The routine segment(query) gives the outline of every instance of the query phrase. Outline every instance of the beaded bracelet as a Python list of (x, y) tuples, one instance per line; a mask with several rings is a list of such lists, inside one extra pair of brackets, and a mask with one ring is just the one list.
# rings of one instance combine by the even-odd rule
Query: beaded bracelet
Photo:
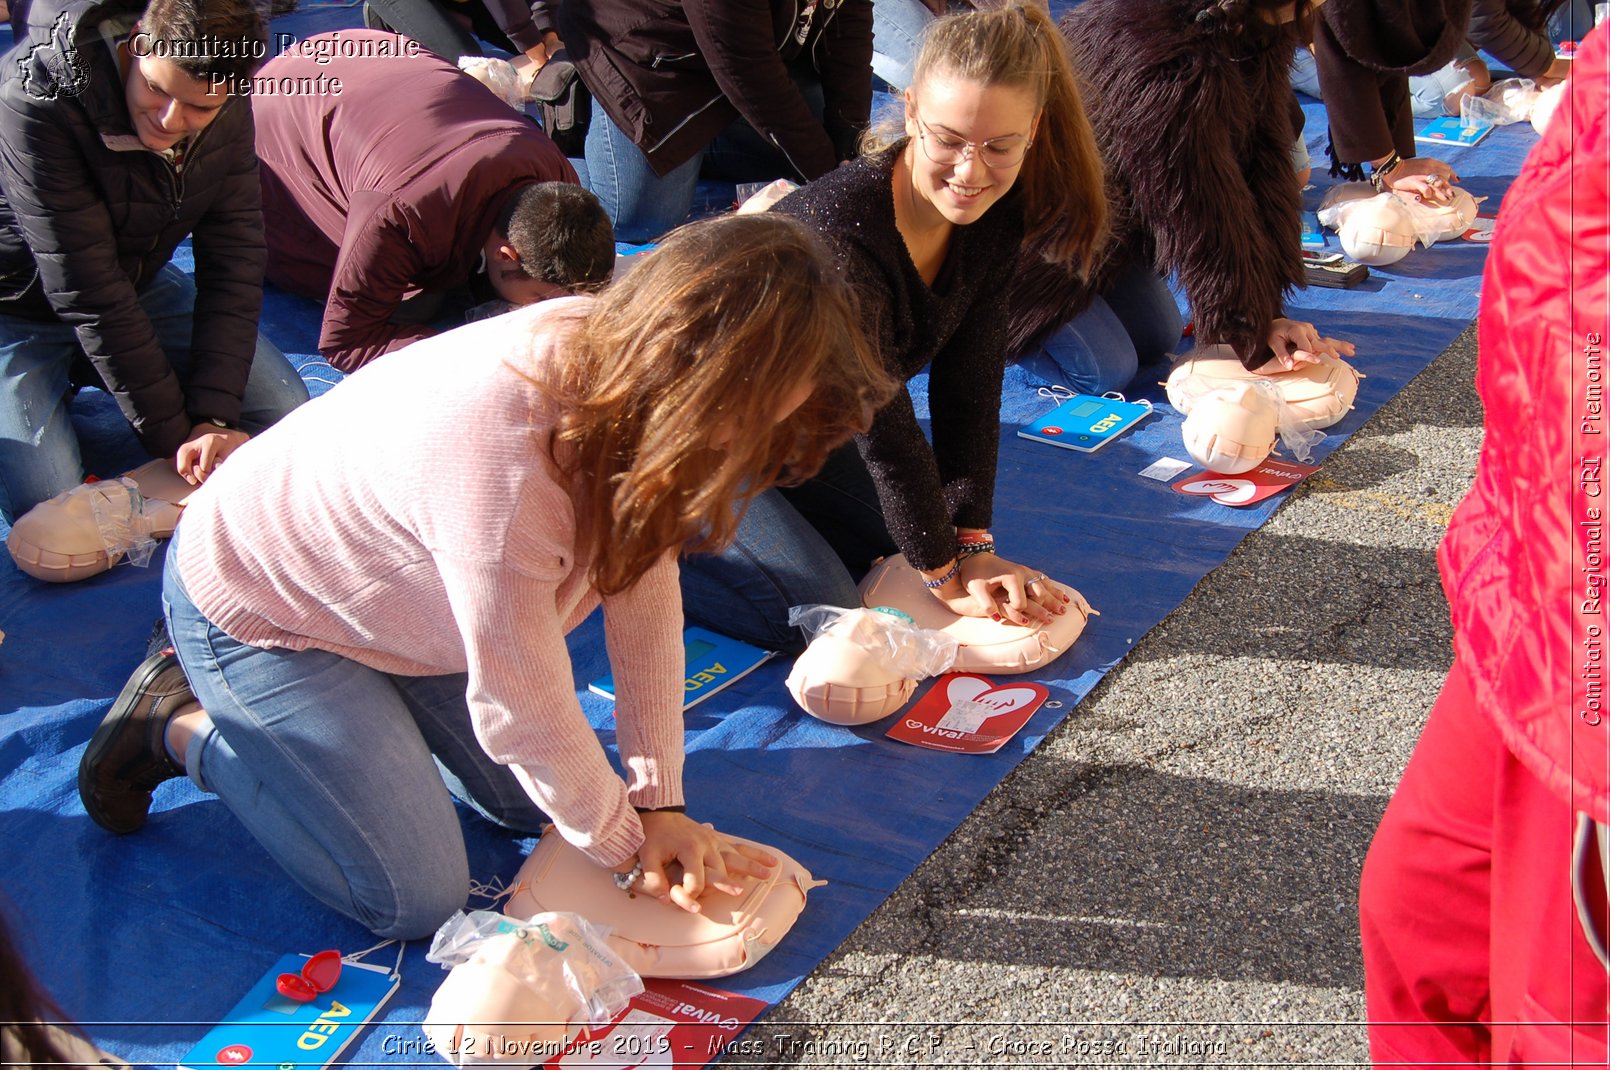
[(995, 542), (992, 534), (987, 531), (959, 532), (957, 536), (958, 557), (963, 560), (976, 555), (986, 553), (993, 553), (995, 549)]
[(1373, 168), (1369, 178), (1372, 186), (1378, 193), (1383, 191), (1384, 182), (1388, 174), (1403, 162), (1398, 152), (1394, 150), (1380, 165)]
[(947, 571), (940, 577), (936, 579), (923, 579), (923, 586), (930, 590), (936, 590), (945, 586), (959, 573), (963, 557), (958, 556)]

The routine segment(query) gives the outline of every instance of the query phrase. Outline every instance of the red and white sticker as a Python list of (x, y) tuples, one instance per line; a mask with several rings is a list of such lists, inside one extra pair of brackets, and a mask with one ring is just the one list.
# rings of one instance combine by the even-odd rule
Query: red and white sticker
[(1478, 214), (1470, 227), (1461, 236), (1461, 240), (1480, 243), (1490, 243), (1493, 238), (1493, 233), (1496, 222), (1496, 216), (1485, 214)]
[(1205, 496), (1220, 504), (1239, 507), (1254, 504), (1286, 489), (1318, 470), (1318, 466), (1267, 460), (1252, 471), (1235, 475), (1225, 475), (1209, 471), (1189, 476), (1171, 485), (1179, 493), (1196, 496)]
[(1044, 686), (1022, 680), (998, 687), (988, 678), (974, 674), (958, 673), (942, 675), (922, 700), (900, 715), (886, 737), (928, 748), (965, 753), (992, 753), (1000, 749), (1029, 719), (1050, 694)]

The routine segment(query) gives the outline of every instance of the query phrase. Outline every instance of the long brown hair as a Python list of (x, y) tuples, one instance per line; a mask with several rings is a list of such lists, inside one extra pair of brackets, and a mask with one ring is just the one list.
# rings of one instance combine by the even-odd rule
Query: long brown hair
[[(865, 341), (852, 295), (821, 240), (797, 219), (769, 213), (726, 217), (690, 224), (671, 233), (631, 271), (604, 291), (566, 345), (562, 382), (553, 391), (561, 409), (557, 456), (571, 483), (582, 538), (591, 549), (590, 582), (604, 595), (627, 589), (669, 549), (714, 549), (731, 541), (744, 505), (768, 486), (813, 475), (833, 449), (861, 430), (898, 387)], [(809, 398), (786, 419), (775, 419), (783, 398), (803, 384), (815, 384)], [(719, 429), (732, 433), (720, 449), (710, 443)]]
[[(1108, 218), (1102, 161), (1062, 36), (1046, 11), (1035, 3), (1010, 3), (997, 9), (973, 11), (937, 19), (929, 28), (915, 64), (909, 93), (915, 100), (927, 78), (937, 75), (977, 82), (984, 86), (1003, 85), (1025, 89), (1032, 95), (1042, 116), (1033, 143), (1025, 158), (1017, 183), (1021, 190), (1030, 241), (1036, 239), (1047, 261), (1069, 264), (1085, 278), (1107, 238)], [(876, 149), (891, 143), (890, 128), (884, 127), (870, 135), (865, 147)]]
[[(0, 913), (0, 1031), (11, 1025), (13, 1038), (24, 1058), (21, 1065), (53, 1066), (67, 1065), (68, 1053), (61, 1051), (48, 1028), (42, 1023), (48, 1021), (64, 1022), (64, 1015), (29, 969), (7, 919)], [(64, 1025), (64, 1029), (77, 1032), (75, 1027)], [(0, 1039), (0, 1049), (7, 1046)]]

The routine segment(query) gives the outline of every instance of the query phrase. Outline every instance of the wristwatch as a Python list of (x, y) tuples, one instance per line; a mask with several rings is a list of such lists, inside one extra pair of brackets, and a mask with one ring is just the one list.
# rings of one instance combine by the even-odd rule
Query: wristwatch
[(233, 425), (217, 417), (204, 417), (200, 422), (225, 430), (234, 430)]

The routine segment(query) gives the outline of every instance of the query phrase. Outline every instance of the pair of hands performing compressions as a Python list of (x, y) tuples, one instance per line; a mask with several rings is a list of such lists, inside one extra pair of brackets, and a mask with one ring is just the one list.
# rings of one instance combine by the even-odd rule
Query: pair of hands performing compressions
[(1088, 615), (1093, 612), (1078, 591), (1067, 596), (1042, 573), (999, 557), (994, 551), (994, 539), (987, 531), (962, 528), (957, 530), (957, 557), (940, 568), (920, 572), (929, 592), (956, 615), (988, 618), (1017, 626), (1043, 625), (1075, 608)]
[[(765, 878), (778, 863), (776, 857), (754, 846), (730, 840), (709, 825), (697, 823), (675, 809), (641, 812), (645, 838), (636, 858), (615, 869), (615, 884), (629, 894), (640, 888), (643, 893), (692, 913), (700, 912), (699, 899), (711, 888), (737, 896), (744, 891), (737, 877)], [(990, 534), (974, 529), (958, 530), (958, 556), (943, 568), (923, 573), (925, 585), (935, 597), (957, 615), (983, 617), (1020, 626), (1043, 625), (1075, 608), (1088, 615), (1094, 612), (1079, 593), (1065, 594), (1043, 574), (996, 556)]]
[(698, 823), (678, 810), (652, 810), (639, 813), (645, 837), (635, 858), (614, 869), (616, 886), (628, 894), (641, 893), (694, 914), (701, 913), (700, 899), (712, 889), (738, 896), (745, 890), (738, 877), (765, 878), (778, 865), (778, 858), (757, 847), (734, 841), (715, 830), (712, 825)]

